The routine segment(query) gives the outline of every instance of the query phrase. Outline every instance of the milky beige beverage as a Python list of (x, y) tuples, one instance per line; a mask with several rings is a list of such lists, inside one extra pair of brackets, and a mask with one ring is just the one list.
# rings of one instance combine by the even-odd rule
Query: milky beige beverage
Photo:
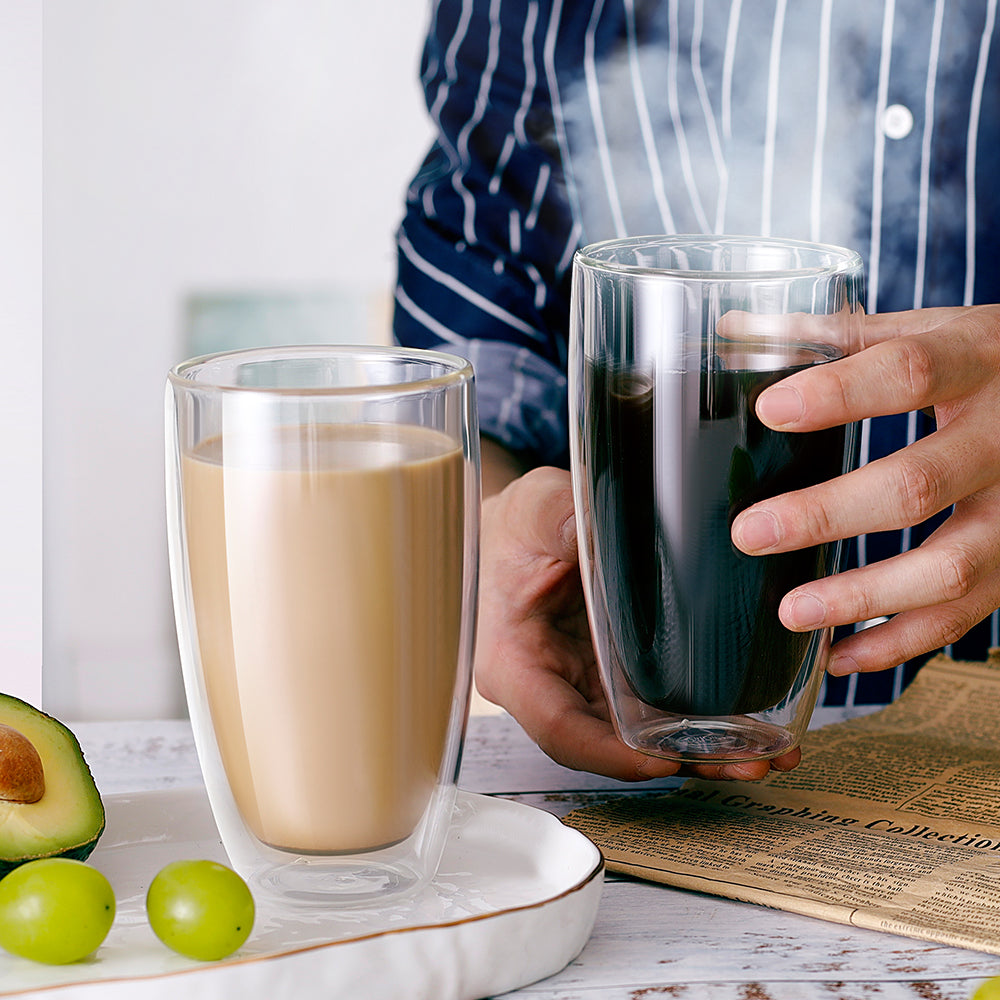
[(357, 852), (401, 841), (413, 831), (430, 798), (441, 762), (457, 669), (463, 566), (463, 454), (454, 441), (439, 432), (404, 424), (292, 426), (249, 436), (211, 439), (183, 458), (183, 492), (195, 624), (214, 729), (234, 797), (248, 827), (266, 844), (298, 853)]

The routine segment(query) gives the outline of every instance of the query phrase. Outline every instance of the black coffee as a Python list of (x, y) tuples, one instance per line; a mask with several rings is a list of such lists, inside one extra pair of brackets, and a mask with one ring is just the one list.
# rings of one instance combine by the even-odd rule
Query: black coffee
[(731, 542), (730, 529), (737, 513), (760, 500), (833, 478), (844, 470), (845, 427), (802, 434), (774, 432), (759, 422), (753, 410), (759, 392), (794, 371), (832, 358), (826, 351), (803, 348), (770, 357), (760, 352), (734, 360), (751, 367), (728, 369), (717, 358), (710, 370), (651, 375), (599, 366), (587, 368), (592, 405), (591, 438), (585, 444), (591, 463), (594, 574), (607, 605), (611, 651), (638, 698), (672, 713), (705, 716), (743, 714), (768, 709), (781, 701), (805, 659), (812, 636), (785, 630), (776, 614), (782, 596), (796, 586), (834, 571), (834, 546), (820, 546), (784, 554), (751, 557), (739, 552)]

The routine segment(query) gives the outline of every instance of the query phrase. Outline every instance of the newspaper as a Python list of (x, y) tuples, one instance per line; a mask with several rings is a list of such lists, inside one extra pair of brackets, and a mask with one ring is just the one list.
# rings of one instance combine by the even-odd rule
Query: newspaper
[(880, 712), (810, 732), (803, 745), (803, 761), (797, 769), (753, 783), (691, 780), (675, 791), (655, 796), (625, 796), (569, 813), (565, 821), (591, 838), (603, 852), (610, 871), (853, 925), (1000, 954), (1000, 649), (994, 649), (986, 663), (957, 662), (941, 655), (929, 661), (897, 701)]

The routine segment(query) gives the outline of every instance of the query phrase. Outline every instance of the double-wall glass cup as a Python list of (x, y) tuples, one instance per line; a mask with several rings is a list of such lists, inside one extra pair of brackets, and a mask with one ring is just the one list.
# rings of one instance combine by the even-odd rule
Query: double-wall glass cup
[(840, 544), (824, 544), (789, 553), (748, 556), (733, 546), (730, 529), (737, 514), (758, 501), (835, 478), (855, 466), (854, 425), (803, 433), (774, 432), (757, 419), (754, 406), (761, 391), (795, 372), (839, 359), (857, 350), (863, 309), (863, 269), (859, 254), (846, 249), (777, 239), (680, 235), (623, 239), (592, 245), (577, 253), (573, 267), (569, 369), (571, 461), (584, 589), (602, 682), (617, 732), (625, 743), (651, 755), (683, 761), (722, 762), (775, 757), (796, 746), (807, 728), (828, 660), (830, 629), (792, 633), (778, 621), (779, 602), (789, 590), (838, 570)]
[(167, 483), (169, 550), (176, 623), (188, 706), (211, 807), (231, 863), (257, 892), (301, 904), (376, 905), (424, 885), (436, 872), (451, 818), (471, 683), (478, 559), (479, 458), (473, 375), (468, 361), (435, 352), (373, 347), (285, 347), (235, 352), (193, 359), (170, 370), (166, 393)]

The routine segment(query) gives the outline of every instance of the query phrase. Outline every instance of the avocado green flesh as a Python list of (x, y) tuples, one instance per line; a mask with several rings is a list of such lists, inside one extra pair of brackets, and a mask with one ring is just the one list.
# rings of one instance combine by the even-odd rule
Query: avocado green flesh
[(102, 800), (75, 736), (61, 723), (13, 696), (0, 694), (0, 722), (17, 730), (31, 742), (41, 757), (46, 791), (36, 803), (0, 802), (0, 877), (25, 861), (45, 857), (62, 856), (84, 861), (91, 853), (104, 829), (105, 815)]

